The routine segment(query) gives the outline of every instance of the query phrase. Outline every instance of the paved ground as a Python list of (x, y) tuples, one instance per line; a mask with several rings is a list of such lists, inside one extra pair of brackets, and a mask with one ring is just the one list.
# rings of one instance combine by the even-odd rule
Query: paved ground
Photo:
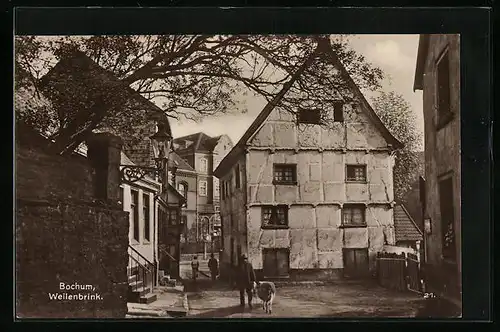
[(183, 287), (172, 287), (158, 286), (153, 293), (157, 295), (157, 300), (149, 304), (131, 303), (127, 303), (128, 309), (127, 318), (167, 318), (172, 317), (185, 316), (187, 303), (184, 303), (185, 298), (183, 290)]
[(259, 301), (254, 301), (254, 306), (251, 311), (247, 306), (242, 310), (239, 306), (239, 293), (223, 284), (218, 282), (214, 284), (207, 279), (200, 279), (196, 288), (191, 282), (186, 285), (189, 307), (188, 317), (210, 318), (225, 317), (239, 318), (246, 317), (346, 317), (354, 318), (363, 317), (416, 317), (423, 301), (421, 297), (410, 293), (393, 292), (374, 285), (359, 284), (313, 285), (296, 285), (279, 287), (271, 315), (265, 314)]

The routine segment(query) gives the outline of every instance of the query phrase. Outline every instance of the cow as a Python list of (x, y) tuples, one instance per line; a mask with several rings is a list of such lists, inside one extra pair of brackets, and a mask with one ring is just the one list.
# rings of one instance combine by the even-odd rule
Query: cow
[(254, 294), (259, 297), (262, 301), (263, 309), (266, 313), (271, 314), (272, 312), (272, 306), (274, 299), (276, 295), (276, 288), (274, 283), (269, 281), (265, 281), (261, 282), (254, 282), (253, 289)]

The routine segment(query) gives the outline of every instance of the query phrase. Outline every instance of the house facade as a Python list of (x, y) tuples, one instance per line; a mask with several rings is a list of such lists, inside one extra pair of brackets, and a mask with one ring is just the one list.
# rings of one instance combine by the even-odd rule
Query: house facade
[(426, 285), (428, 290), (461, 304), (461, 205), (460, 122), (460, 42), (459, 35), (420, 35), (414, 85), (414, 90), (423, 90), (424, 131), (425, 135), (425, 196), (424, 219), (428, 222), (425, 226), (425, 261)]
[[(186, 184), (188, 189), (188, 194), (195, 198), (195, 202), (192, 204), (188, 198), (188, 203), (186, 217), (185, 240), (182, 246), (182, 250), (183, 254), (188, 254), (201, 253), (209, 251), (219, 252), (220, 246), (220, 196), (218, 179), (213, 176), (213, 171), (217, 166), (225, 155), (229, 152), (233, 145), (229, 137), (225, 135), (215, 137), (211, 137), (203, 133), (196, 133), (190, 135), (181, 137), (174, 139), (174, 147), (176, 154), (186, 161), (196, 174), (195, 180), (190, 175), (189, 179), (184, 178), (184, 184), (182, 181), (177, 183), (179, 191), (184, 190)], [(196, 181), (193, 186), (192, 181)]]
[[(242, 253), (246, 254), (261, 278), (328, 279), (342, 277), (367, 277), (375, 266), (375, 255), (385, 244), (394, 244), (393, 199), (393, 150), (402, 146), (383, 125), (352, 80), (345, 81), (349, 95), (348, 101), (339, 94), (335, 109), (323, 111), (331, 113), (332, 123), (324, 124), (316, 110), (297, 109), (295, 113), (280, 108), (279, 95), (267, 105), (215, 171), (221, 186), (221, 214), (224, 238), (223, 251), (220, 259), (222, 274), (228, 275)], [(332, 60), (339, 73), (349, 75), (339, 62)], [(331, 48), (324, 56), (333, 57)], [(291, 78), (288, 88), (294, 85)]]
[[(129, 302), (144, 302), (149, 303), (156, 300), (156, 295), (151, 292), (158, 284), (158, 265), (160, 255), (158, 249), (158, 213), (161, 209), (165, 209), (165, 204), (158, 195), (161, 191), (161, 184), (154, 179), (146, 177), (136, 182), (122, 182), (120, 186), (120, 201), (125, 212), (128, 212), (129, 220), (128, 272), (130, 289), (129, 290)], [(121, 155), (121, 165), (133, 165), (132, 161), (122, 152)]]

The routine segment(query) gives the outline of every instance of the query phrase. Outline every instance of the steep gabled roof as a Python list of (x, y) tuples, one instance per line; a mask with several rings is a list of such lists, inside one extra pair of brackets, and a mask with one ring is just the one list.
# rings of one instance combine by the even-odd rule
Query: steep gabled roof
[(419, 41), (418, 48), (416, 65), (415, 72), (413, 88), (413, 91), (418, 90), (423, 90), (423, 76), (425, 68), (425, 63), (426, 63), (429, 46), (429, 40), (430, 36), (427, 34), (421, 34), (419, 37)]
[(214, 172), (217, 177), (221, 177), (227, 168), (232, 166), (240, 154), (243, 152), (248, 141), (254, 133), (258, 130), (294, 83), (313, 61), (318, 53), (328, 56), (328, 60), (338, 68), (352, 91), (359, 99), (367, 111), (368, 116), (379, 130), (385, 139), (397, 149), (403, 147), (403, 144), (396, 139), (385, 126), (380, 119), (359, 89), (333, 50), (329, 41), (325, 39), (321, 39), (318, 43), (318, 47), (311, 55), (291, 77), (289, 81), (285, 83), (282, 89), (264, 108), (249, 127), (238, 142), (222, 161)]
[[(65, 76), (70, 76), (76, 73), (89, 73), (94, 77), (86, 77), (85, 81), (79, 83), (87, 85), (91, 89), (110, 89), (117, 85), (121, 85), (127, 92), (130, 99), (137, 104), (151, 112), (155, 115), (167, 121), (168, 124), (168, 118), (163, 110), (131, 88), (128, 84), (124, 83), (112, 72), (102, 67), (91, 59), (84, 53), (80, 51), (76, 51), (63, 58), (40, 79), (40, 83), (43, 88), (46, 88), (57, 80)], [(171, 135), (170, 126), (167, 129)]]
[[(170, 124), (167, 116), (163, 110), (131, 88), (128, 84), (121, 81), (110, 71), (103, 68), (81, 51), (75, 51), (63, 58), (45, 75), (40, 80), (40, 85), (53, 102), (62, 104), (59, 110), (70, 117), (67, 122), (80, 130), (89, 122), (95, 121), (95, 110), (84, 110), (76, 114), (67, 113), (74, 110), (67, 105), (88, 105), (96, 101), (102, 102), (106, 97), (119, 95), (120, 100), (124, 97), (125, 104), (131, 109), (140, 109), (145, 111), (147, 121), (161, 121), (166, 124), (166, 131), (171, 134)], [(69, 148), (80, 143), (83, 139), (80, 134), (75, 136), (71, 142), (61, 142)], [(108, 102), (105, 107), (111, 108), (116, 104)], [(107, 114), (104, 114), (104, 118), (98, 123), (103, 121)], [(98, 111), (104, 111), (100, 107)]]
[[(222, 135), (214, 137), (212, 137), (202, 132), (196, 133), (174, 139), (174, 143), (179, 144), (180, 147), (175, 150), (181, 153), (187, 151), (194, 152), (199, 152), (201, 151), (208, 152), (212, 151), (217, 144)], [(185, 141), (195, 142), (187, 148), (182, 147)]]
[(418, 241), (423, 240), (423, 236), (422, 232), (412, 218), (406, 209), (403, 204), (399, 204), (394, 207), (394, 218), (395, 238), (396, 242), (399, 241)]
[(178, 168), (178, 170), (181, 170), (195, 172), (194, 168), (192, 167), (182, 158), (174, 151), (172, 151), (171, 153), (170, 151), (169, 159), (170, 159), (175, 163)]

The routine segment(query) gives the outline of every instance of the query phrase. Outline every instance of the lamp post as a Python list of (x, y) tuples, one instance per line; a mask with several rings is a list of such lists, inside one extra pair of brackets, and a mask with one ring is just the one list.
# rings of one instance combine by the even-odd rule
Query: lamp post
[[(120, 165), (121, 182), (133, 183), (139, 181), (147, 175), (151, 176), (153, 178), (159, 178), (162, 185), (160, 194), (167, 191), (168, 181), (168, 161), (170, 153), (172, 141), (172, 136), (167, 131), (167, 123), (162, 121), (157, 123), (157, 131), (150, 138), (153, 150), (155, 167), (151, 167), (134, 165)], [(167, 213), (169, 213), (168, 206), (168, 194), (165, 198), (167, 206)], [(156, 253), (154, 253), (155, 269), (157, 269), (156, 262)]]
[(162, 184), (162, 190), (165, 191), (168, 184), (167, 171), (168, 160), (170, 152), (172, 140), (172, 136), (166, 131), (166, 124), (162, 122), (157, 124), (157, 132), (153, 135), (150, 138), (152, 144), (154, 156), (155, 167), (149, 167), (133, 165), (121, 165), (121, 177), (123, 181), (134, 182), (141, 180), (147, 175), (154, 177), (160, 177), (160, 181)]

